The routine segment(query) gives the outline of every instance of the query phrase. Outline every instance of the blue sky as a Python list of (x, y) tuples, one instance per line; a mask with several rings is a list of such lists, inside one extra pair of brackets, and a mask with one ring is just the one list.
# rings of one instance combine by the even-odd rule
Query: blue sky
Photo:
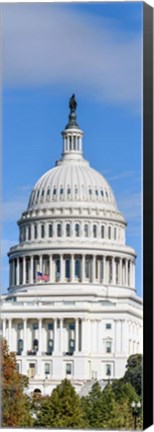
[(142, 69), (142, 3), (125, 3), (121, 3), (43, 4), (2, 4), (3, 66), (3, 95), (2, 99), (3, 141), (3, 229), (2, 252), (2, 290), (6, 291), (8, 284), (8, 263), (7, 252), (10, 246), (18, 242), (18, 230), (16, 222), (26, 207), (31, 189), (39, 177), (54, 165), (56, 160), (60, 158), (62, 147), (61, 132), (67, 123), (68, 111), (68, 101), (72, 93), (76, 94), (78, 105), (77, 115), (79, 125), (84, 131), (84, 139), (83, 143), (84, 157), (90, 161), (92, 166), (105, 176), (113, 189), (120, 209), (128, 222), (127, 233), (127, 244), (135, 248), (138, 256), (136, 264), (136, 283), (138, 295), (142, 290), (141, 240), (142, 141), (141, 128), (142, 122), (141, 95)]

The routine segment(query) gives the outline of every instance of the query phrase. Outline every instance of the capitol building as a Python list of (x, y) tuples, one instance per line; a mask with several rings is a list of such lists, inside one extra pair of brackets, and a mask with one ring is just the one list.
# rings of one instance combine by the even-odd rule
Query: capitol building
[(36, 183), (31, 193), (27, 207), (23, 212), (18, 222), (19, 232), (19, 243), (11, 248), (8, 253), (9, 261), (9, 286), (7, 295), (2, 295), (1, 312), (1, 332), (8, 342), (9, 350), (16, 353), (17, 365), (19, 372), (29, 377), (29, 391), (39, 391), (43, 394), (49, 394), (65, 378), (70, 379), (76, 390), (80, 395), (86, 386), (97, 379), (100, 383), (124, 376), (127, 358), (132, 354), (142, 353), (142, 300), (137, 296), (135, 286), (135, 266), (136, 254), (133, 248), (127, 245), (125, 235), (127, 224), (117, 205), (113, 191), (104, 176), (96, 171), (83, 156), (83, 132), (78, 125), (76, 114), (77, 104), (73, 94), (69, 103), (70, 112), (67, 125), (62, 133), (62, 158), (56, 162), (55, 167), (46, 172)]

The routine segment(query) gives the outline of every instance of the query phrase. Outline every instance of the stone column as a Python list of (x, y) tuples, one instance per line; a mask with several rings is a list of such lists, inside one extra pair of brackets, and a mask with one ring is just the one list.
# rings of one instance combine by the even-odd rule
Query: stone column
[(24, 319), (23, 322), (24, 326), (23, 324), (23, 332), (24, 338), (23, 336), (24, 342), (24, 354), (27, 354), (27, 319)]
[(131, 287), (135, 286), (133, 284), (134, 281), (133, 280), (133, 261), (131, 261)]
[(119, 258), (119, 285), (122, 285), (122, 258)]
[(9, 286), (13, 285), (12, 284), (12, 262), (10, 259), (9, 264)]
[(78, 352), (79, 350), (79, 321), (78, 317), (75, 321), (75, 352)]
[(81, 276), (81, 282), (84, 282), (85, 278), (85, 255), (82, 255), (82, 268), (81, 273), (82, 271)]
[(6, 319), (3, 319), (2, 325), (3, 327), (2, 328), (2, 332), (4, 338), (6, 335)]
[(19, 264), (20, 266), (19, 262), (19, 258), (17, 258), (17, 285), (19, 285)]
[(8, 322), (8, 341), (9, 351), (13, 350), (12, 349), (12, 319), (9, 319)]
[(60, 353), (63, 353), (63, 320), (61, 317), (60, 322)]
[(128, 262), (127, 258), (125, 262), (126, 270), (126, 286), (128, 286)]
[(135, 260), (133, 263), (133, 286), (135, 289)]
[(64, 276), (64, 269), (65, 271), (64, 264), (64, 260), (63, 255), (60, 255), (60, 264), (61, 274), (60, 281), (63, 282), (64, 282), (65, 277)]
[(103, 266), (103, 281), (105, 285), (107, 283), (106, 276), (106, 256), (103, 257), (103, 263), (104, 261)]
[(74, 282), (74, 255), (71, 255), (71, 282)]
[(115, 259), (116, 258), (112, 257), (112, 283), (114, 286), (116, 282), (115, 273)]
[(39, 322), (39, 354), (43, 353), (42, 352), (42, 320), (40, 317)]
[(96, 277), (96, 257), (94, 254), (92, 261), (92, 281), (94, 284)]
[(49, 281), (52, 282), (53, 282), (53, 265), (52, 265), (53, 263), (52, 259), (52, 255), (50, 255), (49, 258)]
[(58, 346), (57, 341), (57, 320), (55, 317), (54, 322), (54, 352), (57, 352), (58, 350), (57, 344)]
[(23, 286), (25, 284), (26, 280), (26, 258), (24, 255), (23, 260)]
[(128, 325), (126, 320), (122, 320), (121, 324), (122, 324), (121, 330), (122, 332), (122, 353), (126, 354), (127, 356), (128, 350)]
[(42, 266), (43, 262), (43, 257), (41, 254), (39, 257), (39, 272), (42, 272), (43, 270)]
[(30, 256), (30, 283), (33, 283), (33, 256)]
[(100, 277), (100, 282), (103, 283), (104, 279), (104, 256), (102, 256), (102, 258), (100, 262), (100, 266), (101, 266), (100, 271), (101, 279)]
[(12, 281), (11, 285), (14, 286), (15, 278), (15, 262), (13, 258), (12, 263)]

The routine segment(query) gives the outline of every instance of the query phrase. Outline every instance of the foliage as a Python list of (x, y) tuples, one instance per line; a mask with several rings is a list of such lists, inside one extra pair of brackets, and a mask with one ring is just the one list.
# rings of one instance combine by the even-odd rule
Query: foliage
[[(76, 393), (74, 388), (69, 381), (65, 379), (55, 388), (50, 396), (43, 397), (39, 399), (39, 402), (35, 400), (36, 418), (34, 422), (34, 426), (38, 427), (53, 428), (51, 427), (62, 428), (82, 428), (86, 427), (83, 410), (82, 410), (79, 396)], [(37, 410), (36, 408), (37, 403)]]
[(136, 355), (132, 355), (128, 358), (126, 368), (127, 369), (123, 378), (123, 381), (129, 383), (133, 386), (136, 391), (136, 392), (141, 398), (142, 388), (142, 379), (141, 381), (142, 375), (142, 355), (140, 354), (134, 354)]
[(1, 361), (1, 375), (2, 397), (2, 427), (20, 427), (24, 426), (27, 427), (32, 425), (32, 420), (31, 416), (29, 412), (29, 401), (28, 397), (24, 392), (24, 388), (26, 380), (23, 376), (19, 374), (17, 370), (15, 353), (9, 353), (7, 343), (5, 339), (0, 339)]
[[(89, 428), (110, 429), (133, 429), (134, 424), (133, 421), (131, 404), (132, 400), (138, 401), (138, 397), (134, 389), (130, 384), (122, 382), (122, 380), (116, 380), (111, 384), (107, 384), (103, 392), (97, 381), (93, 386), (91, 391), (88, 396), (82, 397), (81, 401), (82, 407), (85, 412), (87, 423)], [(141, 427), (141, 421), (137, 425)]]

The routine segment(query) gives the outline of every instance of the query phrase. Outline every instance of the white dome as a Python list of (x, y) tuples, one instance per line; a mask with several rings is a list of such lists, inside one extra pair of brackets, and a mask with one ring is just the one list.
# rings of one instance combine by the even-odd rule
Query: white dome
[(103, 206), (117, 210), (117, 207), (114, 195), (112, 190), (105, 178), (97, 171), (89, 166), (89, 163), (82, 158), (76, 159), (67, 160), (64, 159), (58, 163), (58, 165), (47, 172), (37, 181), (31, 194), (28, 206), (28, 210), (32, 210), (34, 208), (42, 208), (49, 207), (51, 202), (52, 203), (56, 201), (65, 202), (67, 201), (94, 202), (102, 203)]

